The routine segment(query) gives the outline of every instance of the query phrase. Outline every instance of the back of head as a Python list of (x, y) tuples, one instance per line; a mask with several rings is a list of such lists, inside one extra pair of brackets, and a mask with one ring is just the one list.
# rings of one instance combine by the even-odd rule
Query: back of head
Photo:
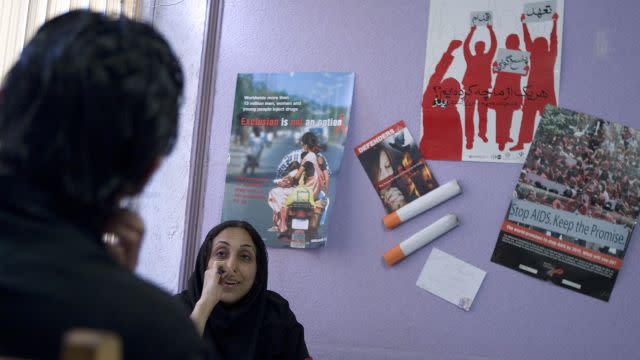
[(303, 163), (304, 171), (304, 173), (307, 178), (315, 175), (315, 169), (313, 163), (307, 161)]
[(517, 34), (509, 34), (506, 39), (505, 42), (506, 48), (508, 49), (517, 50), (519, 47), (519, 38)]
[(442, 88), (447, 92), (445, 96), (445, 100), (447, 100), (447, 109), (454, 109), (459, 100), (461, 91), (460, 84), (455, 78), (450, 77), (443, 80), (441, 84)]
[(548, 43), (546, 38), (542, 37), (539, 37), (533, 40), (533, 50), (539, 52), (545, 52), (549, 50), (548, 47)]
[(314, 133), (309, 131), (303, 134), (300, 139), (300, 142), (305, 145), (308, 146), (310, 151), (315, 151), (315, 150), (318, 146), (319, 143), (317, 137)]
[(52, 19), (43, 25), (24, 49), (19, 59), (7, 75), (2, 86), (3, 95), (0, 99), (0, 164), (14, 176), (44, 188), (73, 207), (87, 211), (104, 211), (114, 206), (118, 197), (139, 192), (150, 170), (157, 160), (171, 151), (177, 135), (177, 118), (183, 83), (183, 75), (177, 59), (164, 39), (150, 26), (124, 18), (113, 19), (90, 11), (74, 11)]

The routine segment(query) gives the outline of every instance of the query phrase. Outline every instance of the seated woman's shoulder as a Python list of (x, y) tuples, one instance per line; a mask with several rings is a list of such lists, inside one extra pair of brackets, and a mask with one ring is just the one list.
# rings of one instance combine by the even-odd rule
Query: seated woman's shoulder
[(274, 322), (289, 323), (298, 323), (295, 316), (290, 308), (289, 303), (286, 299), (276, 292), (275, 291), (267, 290), (266, 294), (265, 315), (266, 319)]
[(275, 307), (280, 308), (284, 308), (288, 309), (289, 307), (289, 302), (282, 296), (278, 293), (274, 291), (270, 290), (266, 290), (266, 298), (267, 306)]

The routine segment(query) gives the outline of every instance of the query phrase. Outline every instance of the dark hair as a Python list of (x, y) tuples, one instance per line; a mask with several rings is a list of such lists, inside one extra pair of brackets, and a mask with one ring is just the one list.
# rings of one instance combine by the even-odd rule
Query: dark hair
[(380, 177), (381, 170), (380, 165), (380, 157), (383, 152), (394, 169), (394, 175), (396, 171), (393, 165), (395, 161), (390, 149), (385, 146), (381, 144), (382, 145), (377, 146), (374, 151), (370, 151), (372, 155), (368, 163), (369, 173), (370, 178), (376, 183), (381, 180)]
[(118, 196), (137, 193), (157, 158), (167, 154), (172, 150), (177, 134), (177, 119), (183, 85), (183, 75), (178, 60), (166, 41), (150, 26), (122, 17), (115, 19), (88, 11), (73, 11), (48, 21), (38, 31), (22, 52), (20, 58), (8, 73), (0, 91), (5, 94), (0, 100), (0, 164), (17, 177), (47, 189), (70, 207), (96, 213), (112, 210)]
[(304, 173), (307, 178), (311, 177), (315, 175), (315, 171), (314, 164), (308, 161), (307, 161), (302, 164), (302, 165), (304, 169)]
[(310, 151), (317, 152), (317, 150), (319, 146), (318, 138), (317, 137), (314, 133), (310, 132), (306, 132), (301, 136), (300, 141), (302, 144), (307, 145)]
[(293, 160), (287, 167), (286, 172), (288, 173), (294, 170), (294, 169), (298, 169), (300, 166), (300, 162)]
[(210, 257), (214, 239), (224, 230), (228, 228), (240, 228), (246, 230), (256, 248), (256, 257), (257, 269), (254, 286), (251, 289), (258, 288), (264, 283), (265, 288), (268, 277), (268, 257), (265, 244), (257, 230), (248, 222), (240, 220), (229, 220), (219, 224), (211, 229), (207, 234), (204, 241), (204, 257), (203, 257), (205, 268)]

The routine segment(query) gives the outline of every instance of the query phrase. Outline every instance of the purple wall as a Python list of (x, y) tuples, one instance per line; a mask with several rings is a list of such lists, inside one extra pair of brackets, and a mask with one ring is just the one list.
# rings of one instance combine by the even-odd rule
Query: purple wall
[[(402, 0), (255, 0), (226, 2), (224, 10), (205, 205), (204, 232), (217, 223), (220, 216), (236, 75), (240, 72), (353, 71), (357, 76), (351, 123), (327, 247), (316, 251), (270, 250), (270, 287), (284, 295), (305, 327), (307, 344), (315, 359), (640, 359), (637, 331), (640, 327), (640, 246), (639, 229), (635, 231), (610, 302), (604, 302), (545, 283), (489, 261), (521, 165), (511, 165), (430, 161), (430, 166), (440, 183), (458, 178), (465, 193), (390, 232), (382, 229), (383, 209), (352, 150), (355, 145), (399, 119), (404, 119), (414, 136), (418, 137), (429, 2)], [(566, 0), (565, 6), (560, 105), (640, 129), (637, 107), (640, 103), (640, 42), (637, 37), (640, 2), (629, 0), (611, 2)], [(470, 312), (464, 312), (414, 285), (430, 250), (435, 246), (488, 272)], [(389, 270), (382, 265), (381, 256), (388, 248), (449, 212), (456, 212), (462, 221), (459, 227)]]

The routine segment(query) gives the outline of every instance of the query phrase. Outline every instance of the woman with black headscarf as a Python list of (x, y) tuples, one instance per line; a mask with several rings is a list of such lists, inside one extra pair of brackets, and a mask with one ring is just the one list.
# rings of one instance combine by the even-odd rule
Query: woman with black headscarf
[(187, 289), (177, 296), (192, 310), (191, 317), (203, 338), (210, 340), (222, 359), (310, 359), (304, 339), (304, 328), (296, 319), (286, 300), (275, 292), (267, 290), (268, 260), (264, 243), (257, 231), (248, 222), (231, 220), (221, 223), (209, 231), (199, 251), (195, 269), (189, 280)]

